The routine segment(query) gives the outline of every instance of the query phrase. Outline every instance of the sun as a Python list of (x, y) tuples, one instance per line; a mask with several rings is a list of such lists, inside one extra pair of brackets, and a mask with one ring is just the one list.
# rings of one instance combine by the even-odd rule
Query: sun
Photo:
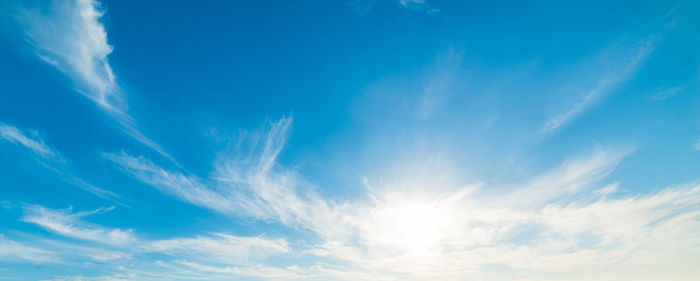
[(440, 235), (440, 216), (438, 210), (432, 206), (425, 204), (410, 204), (401, 207), (397, 219), (396, 226), (399, 231), (397, 239), (402, 243), (405, 248), (422, 251), (432, 248), (439, 243)]
[(441, 223), (444, 218), (444, 214), (434, 204), (417, 202), (388, 202), (374, 209), (370, 216), (370, 223), (368, 226), (368, 236), (369, 242), (375, 246), (388, 247), (401, 252), (410, 253), (423, 253), (438, 249), (441, 237)]

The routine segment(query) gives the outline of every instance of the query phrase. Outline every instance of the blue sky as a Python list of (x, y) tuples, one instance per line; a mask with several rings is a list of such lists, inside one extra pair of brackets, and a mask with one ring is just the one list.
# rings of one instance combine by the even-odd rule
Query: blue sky
[(700, 4), (694, 1), (541, 1), (530, 3), (499, 1), (365, 0), (331, 1), (166, 1), (26, 0), (0, 3), (0, 280), (695, 280), (700, 273), (700, 91)]

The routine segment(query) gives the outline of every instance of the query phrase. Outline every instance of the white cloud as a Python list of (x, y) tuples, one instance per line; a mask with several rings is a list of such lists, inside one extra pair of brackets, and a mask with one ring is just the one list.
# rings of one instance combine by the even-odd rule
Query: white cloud
[(322, 227), (337, 215), (327, 203), (312, 192), (307, 184), (302, 197), (297, 188), (305, 184), (298, 179), (297, 173), (285, 170), (277, 165), (276, 160), (287, 140), (287, 132), (292, 123), (292, 118), (282, 118), (275, 122), (271, 122), (265, 130), (245, 133), (225, 151), (220, 153), (215, 162), (211, 179), (206, 180), (193, 175), (186, 175), (179, 172), (165, 170), (143, 156), (135, 157), (123, 152), (117, 154), (108, 152), (103, 156), (108, 159), (142, 182), (189, 203), (225, 214), (274, 220), (293, 227), (299, 226), (330, 233), (334, 230)]
[(88, 212), (84, 212), (72, 213), (72, 208), (60, 210), (54, 210), (35, 205), (30, 205), (25, 207), (25, 214), (22, 219), (23, 221), (36, 224), (50, 231), (73, 238), (98, 242), (113, 245), (127, 245), (133, 243), (137, 240), (133, 235), (131, 230), (114, 229), (102, 227), (82, 221), (81, 218), (98, 213), (105, 212), (114, 208), (98, 209)]
[[(273, 276), (287, 270), (260, 265), (259, 261), (271, 257), (290, 253), (291, 249), (285, 239), (274, 239), (261, 236), (244, 237), (221, 233), (154, 240), (138, 239), (131, 230), (125, 230), (88, 223), (81, 218), (110, 211), (114, 208), (101, 208), (86, 212), (72, 212), (72, 209), (54, 210), (39, 206), (25, 206), (25, 215), (20, 220), (36, 224), (56, 234), (82, 240), (100, 242), (88, 245), (73, 241), (59, 241), (45, 238), (31, 237), (32, 246), (0, 238), (0, 260), (18, 261), (22, 259), (39, 262), (47, 262), (60, 260), (64, 263), (87, 261), (116, 265), (110, 270), (123, 274), (132, 274), (133, 279), (150, 276), (156, 279), (190, 279), (186, 276), (199, 276), (195, 279), (210, 279), (211, 274), (227, 273), (245, 276), (257, 276), (254, 272), (254, 267), (266, 271), (258, 274)], [(176, 274), (164, 275), (152, 269), (156, 265), (178, 265), (187, 267)], [(142, 272), (126, 270), (125, 265), (148, 268)], [(23, 255), (13, 258), (11, 254), (21, 251)], [(158, 254), (159, 260), (151, 260), (154, 254)], [(53, 255), (55, 251), (61, 255)]]
[(105, 199), (112, 200), (119, 197), (116, 193), (100, 188), (76, 176), (71, 175), (65, 180), (75, 185), (84, 190), (92, 193), (100, 197)]
[(670, 98), (680, 93), (686, 89), (686, 87), (684, 86), (674, 86), (676, 87), (672, 87), (657, 89), (657, 92), (650, 97), (652, 100), (657, 101), (662, 101)]
[(592, 153), (567, 160), (557, 168), (551, 171), (537, 177), (515, 191), (512, 196), (507, 197), (513, 201), (507, 203), (514, 206), (530, 205), (538, 205), (544, 203), (549, 202), (562, 196), (571, 196), (585, 188), (600, 181), (610, 174), (626, 156), (633, 152), (634, 147), (612, 148), (604, 148), (598, 147)]
[(59, 1), (50, 2), (48, 9), (40, 9), (26, 10), (19, 17), (25, 25), (25, 32), (30, 43), (35, 47), (38, 57), (66, 74), (75, 84), (77, 91), (93, 101), (121, 125), (123, 131), (138, 141), (149, 147), (175, 162), (159, 145), (139, 131), (133, 119), (127, 112), (127, 104), (123, 92), (116, 81), (115, 76), (109, 63), (108, 57), (113, 50), (107, 39), (107, 33), (103, 24), (100, 20), (103, 15), (100, 2), (93, 0), (81, 0)]
[(107, 34), (103, 25), (100, 21), (103, 13), (100, 9), (100, 3), (92, 0), (72, 0), (70, 1), (56, 1), (52, 3), (49, 11), (43, 13), (36, 10), (25, 13), (24, 17), (27, 27), (26, 34), (37, 50), (40, 57), (63, 72), (76, 81), (79, 87), (79, 92), (94, 101), (101, 107), (110, 112), (123, 112), (126, 106), (115, 82), (115, 78), (107, 58), (114, 48), (107, 42)]
[[(115, 272), (137, 279), (228, 279), (236, 277), (323, 280), (453, 280), (475, 279), (498, 280), (559, 280), (567, 276), (577, 276), (575, 280), (617, 280), (636, 276), (640, 280), (654, 280), (663, 271), (678, 280), (692, 280), (697, 272), (694, 261), (700, 258), (700, 211), (700, 185), (669, 187), (645, 195), (609, 197), (620, 183), (602, 184), (632, 148), (595, 148), (588, 154), (572, 158), (520, 185), (514, 184), (509, 190), (495, 189), (484, 183), (459, 187), (442, 187), (433, 193), (410, 194), (398, 185), (388, 184), (387, 188), (369, 188), (371, 202), (361, 200), (341, 205), (325, 205), (317, 210), (311, 205), (319, 203), (290, 193), (301, 201), (299, 207), (278, 199), (265, 199), (254, 190), (245, 197), (224, 197), (225, 201), (235, 205), (238, 199), (249, 201), (260, 196), (255, 206), (265, 214), (287, 214), (289, 224), (312, 230), (320, 238), (291, 246), (285, 238), (243, 237), (220, 233), (146, 241), (134, 239), (132, 244), (121, 244), (121, 250), (86, 254), (90, 259), (112, 261), (128, 257), (138, 269), (117, 268)], [(273, 171), (281, 140), (274, 128), (265, 131), (268, 137), (257, 138), (261, 147), (240, 146), (260, 153), (240, 156), (257, 164), (238, 166), (248, 160), (234, 160), (221, 171), (233, 170), (228, 183), (249, 184), (246, 169)], [(57, 233), (76, 236), (77, 231), (109, 230), (108, 228), (85, 224), (75, 219), (98, 211), (74, 214), (59, 210), (57, 215), (41, 215), (59, 223), (59, 227), (43, 226)], [(300, 259), (313, 264), (305, 268), (290, 264), (268, 264), (273, 257)], [(156, 261), (145, 257), (153, 253), (164, 254), (167, 259)], [(214, 192), (211, 186), (200, 183), (182, 188), (198, 187)], [(154, 178), (168, 183), (171, 175)], [(170, 182), (185, 183), (194, 181), (178, 179)], [(281, 215), (270, 217), (284, 222)], [(288, 192), (278, 186), (274, 191)], [(245, 217), (251, 213), (236, 213)], [(162, 174), (156, 168), (154, 174)], [(273, 187), (256, 186), (261, 189)]]
[(612, 194), (618, 191), (620, 184), (619, 182), (614, 182), (594, 191), (594, 194), (605, 197), (606, 196), (610, 194)]
[(424, 0), (399, 0), (399, 4), (404, 8), (411, 10), (425, 11), (426, 13), (431, 14), (437, 13), (441, 11), (440, 10), (429, 4)]
[(4, 139), (10, 142), (20, 144), (29, 149), (35, 154), (44, 159), (50, 160), (54, 163), (46, 163), (42, 162), (46, 167), (53, 171), (65, 175), (64, 180), (73, 184), (84, 190), (92, 193), (103, 198), (114, 198), (119, 196), (111, 192), (95, 186), (68, 172), (68, 160), (61, 155), (61, 154), (44, 143), (44, 141), (37, 132), (31, 130), (29, 136), (16, 127), (2, 123), (0, 123), (0, 138)]
[(38, 133), (32, 131), (30, 136), (27, 135), (18, 128), (0, 122), (0, 137), (10, 142), (19, 144), (29, 149), (39, 156), (45, 159), (65, 163), (67, 162), (59, 153), (48, 147), (38, 135)]
[(422, 92), (419, 101), (417, 113), (419, 118), (424, 119), (429, 119), (435, 110), (439, 109), (443, 104), (447, 103), (453, 94), (454, 88), (454, 83), (461, 69), (463, 52), (450, 48), (446, 53), (439, 57), (428, 75), (424, 79), (422, 87)]
[[(427, 14), (433, 14), (441, 12), (439, 9), (431, 5), (424, 0), (391, 0), (400, 6), (400, 7), (410, 11), (419, 11), (424, 12)], [(347, 3), (353, 10), (357, 15), (362, 16), (369, 14), (375, 5), (379, 0), (354, 0)]]
[(232, 267), (234, 266), (219, 267), (181, 260), (179, 260), (174, 262), (175, 264), (183, 266), (191, 270), (195, 270), (204, 273), (212, 274), (217, 274), (221, 277), (215, 279), (220, 279), (224, 280), (233, 276), (251, 277), (269, 280), (286, 280), (307, 279), (303, 274), (298, 274), (299, 269), (294, 267), (288, 268), (284, 268), (272, 267), (258, 264), (242, 267)]
[(139, 180), (149, 185), (153, 186), (170, 195), (175, 196), (185, 201), (201, 207), (212, 209), (224, 213), (230, 213), (235, 212), (241, 208), (234, 205), (228, 199), (228, 195), (209, 189), (198, 177), (184, 175), (180, 173), (168, 171), (154, 164), (154, 163), (142, 156), (136, 157), (130, 155), (123, 151), (119, 154), (113, 153), (106, 153), (102, 155)]
[(313, 186), (303, 181), (300, 175), (283, 167), (277, 163), (277, 157), (286, 144), (289, 129), (292, 123), (292, 118), (284, 117), (279, 120), (271, 123), (262, 131), (248, 132), (241, 136), (239, 140), (225, 151), (220, 152), (214, 164), (213, 179), (221, 186), (234, 192), (235, 196), (233, 200), (248, 207), (246, 213), (261, 218), (274, 219), (291, 226), (300, 226), (320, 231), (326, 223), (336, 215), (328, 204), (313, 192)]
[[(662, 266), (678, 265), (680, 280), (693, 280), (693, 261), (700, 257), (700, 252), (695, 247), (700, 241), (697, 234), (700, 229), (700, 186), (690, 188), (669, 189), (652, 195), (611, 200), (601, 199), (591, 202), (575, 200), (570, 203), (553, 203), (525, 209), (514, 209), (509, 206), (494, 207), (480, 195), (458, 196), (457, 201), (443, 200), (431, 201), (427, 204), (403, 199), (381, 200), (369, 214), (356, 218), (362, 227), (360, 244), (327, 241), (312, 252), (324, 257), (348, 261), (345, 273), (369, 272), (397, 277), (406, 280), (460, 280), (478, 278), (501, 280), (558, 280), (547, 275), (553, 273), (579, 276), (580, 280), (612, 280), (616, 270), (638, 268), (644, 264), (656, 267), (657, 272), (677, 273)], [(518, 274), (519, 278), (506, 278), (491, 270), (495, 265)], [(429, 210), (418, 216), (405, 209)], [(412, 208), (412, 203), (422, 207)]]
[[(374, 273), (377, 280), (399, 278), (403, 280), (462, 280), (466, 279), (521, 280), (555, 280), (574, 275), (583, 280), (615, 280), (622, 276), (643, 276), (632, 270), (643, 265), (652, 266), (658, 272), (674, 273), (678, 280), (693, 280), (693, 261), (700, 257), (700, 240), (697, 235), (700, 231), (700, 186), (666, 188), (651, 194), (610, 199), (606, 196), (617, 188), (617, 183), (605, 186), (592, 196), (581, 195), (580, 191), (590, 188), (606, 178), (631, 149), (598, 149), (590, 155), (567, 160), (558, 167), (510, 191), (479, 186), (456, 188), (451, 192), (417, 196), (387, 189), (373, 197), (370, 208), (357, 206), (349, 213), (351, 224), (337, 225), (341, 229), (355, 233), (355, 239), (339, 240), (327, 239), (308, 252), (323, 258), (346, 261), (345, 266), (333, 272), (338, 276), (349, 276), (356, 273)], [(663, 268), (675, 263), (683, 274)], [(494, 265), (502, 269), (493, 272)]]
[(146, 252), (158, 252), (167, 254), (173, 256), (178, 259), (197, 260), (207, 262), (214, 262), (224, 264), (243, 264), (255, 259), (265, 258), (266, 256), (288, 253), (290, 249), (287, 243), (284, 239), (269, 239), (262, 237), (245, 237), (228, 235), (226, 234), (216, 233), (209, 236), (198, 236), (195, 238), (176, 238), (145, 243), (142, 247)]
[[(655, 267), (670, 262), (683, 266), (683, 272), (691, 272), (689, 265), (700, 256), (692, 247), (700, 242), (696, 237), (699, 232), (700, 187), (675, 187), (642, 196), (608, 198), (620, 183), (604, 184), (606, 180), (627, 155), (634, 151), (634, 147), (596, 148), (587, 153), (566, 160), (556, 167), (519, 184), (515, 183), (505, 189), (481, 184), (462, 187), (435, 187), (433, 193), (410, 194), (401, 184), (389, 184), (382, 188), (368, 188), (370, 201), (358, 201), (333, 205), (315, 195), (299, 175), (277, 164), (277, 158), (285, 144), (291, 119), (283, 118), (261, 131), (247, 132), (217, 157), (209, 179), (163, 169), (144, 157), (133, 157), (123, 152), (104, 155), (139, 180), (192, 204), (230, 215), (277, 221), (286, 225), (310, 230), (317, 234), (319, 240), (309, 246), (292, 247), (283, 239), (269, 239), (261, 237), (241, 237), (222, 234), (139, 242), (136, 252), (143, 253), (159, 252), (173, 259), (161, 263), (182, 276), (216, 277), (245, 276), (259, 266), (255, 261), (273, 256), (284, 256), (293, 253), (318, 262), (314, 267), (305, 269), (263, 266), (274, 276), (285, 279), (315, 276), (321, 278), (383, 280), (399, 279), (406, 280), (459, 280), (470, 278), (508, 279), (488, 268), (497, 265), (525, 279), (557, 279), (555, 273), (579, 274), (582, 280), (603, 280), (612, 276), (634, 276), (617, 270), (626, 270), (643, 265), (656, 257), (664, 257), (663, 261), (652, 260)], [(64, 211), (50, 221), (59, 221), (58, 227), (44, 222), (43, 226), (65, 235), (104, 229), (79, 223)], [(590, 275), (591, 268), (603, 275)], [(678, 275), (680, 280), (691, 275)]]
[(40, 263), (55, 262), (58, 260), (56, 254), (50, 251), (26, 245), (9, 239), (0, 234), (0, 261), (18, 262), (22, 261), (26, 261)]
[(588, 65), (583, 66), (583, 72), (592, 72), (583, 81), (573, 81), (572, 83), (582, 84), (580, 90), (584, 93), (578, 96), (561, 112), (545, 122), (542, 129), (542, 133), (550, 133), (558, 129), (572, 121), (596, 103), (613, 92), (624, 82), (632, 78), (654, 49), (658, 39), (654, 38), (640, 42), (633, 46), (627, 48), (616, 46), (608, 49), (604, 51)]
[(129, 280), (137, 279), (142, 280), (227, 280), (234, 276), (246, 276), (260, 278), (279, 278), (298, 277), (294, 266), (288, 267), (276, 267), (259, 263), (271, 257), (289, 254), (291, 250), (286, 239), (276, 239), (259, 236), (244, 237), (221, 233), (154, 240), (138, 239), (129, 231), (124, 231), (84, 222), (79, 218), (109, 211), (113, 208), (102, 208), (87, 212), (72, 213), (70, 209), (66, 210), (52, 210), (39, 206), (26, 206), (23, 221), (37, 224), (57, 234), (83, 240), (96, 241), (101, 243), (87, 245), (74, 241), (63, 241), (29, 236), (30, 245), (9, 240), (0, 235), (0, 261), (4, 261), (21, 263), (26, 261), (40, 263), (55, 262), (70, 266), (80, 262), (83, 266), (99, 268), (104, 275), (97, 277), (64, 277), (71, 281), (80, 278), (95, 280), (120, 277)]
[[(279, 165), (276, 160), (284, 145), (291, 120), (283, 118), (261, 132), (247, 133), (229, 149), (219, 154), (210, 180), (165, 171), (147, 160), (122, 155), (112, 160), (124, 167), (142, 167), (129, 172), (139, 179), (197, 205), (233, 215), (275, 220), (287, 225), (309, 229), (321, 239), (308, 248), (291, 248), (281, 243), (269, 254), (302, 253), (309, 259), (320, 262), (315, 267), (293, 273), (322, 278), (382, 280), (460, 280), (474, 278), (508, 279), (488, 268), (497, 265), (525, 279), (547, 279), (551, 273), (577, 273), (584, 280), (605, 279), (620, 273), (608, 264), (619, 264), (626, 270), (647, 262), (640, 257), (664, 256), (666, 260), (685, 265), (700, 257), (700, 251), (682, 250), (697, 244), (700, 187), (669, 188), (644, 196), (607, 198), (618, 187), (619, 183), (603, 184), (614, 170), (635, 149), (631, 146), (612, 148), (598, 147), (587, 153), (566, 160), (555, 168), (506, 189), (481, 184), (462, 187), (439, 186), (418, 195), (407, 192), (403, 182), (380, 188), (368, 187), (370, 202), (359, 200), (338, 205), (328, 203), (311, 192), (300, 176)], [(163, 251), (174, 256), (192, 256), (194, 260), (180, 259), (177, 265), (212, 274), (239, 274), (245, 267), (216, 266), (222, 255), (214, 249), (209, 260), (202, 258), (201, 252), (193, 250), (187, 255), (189, 246), (207, 250), (215, 237), (198, 237), (162, 241)], [(604, 275), (585, 275), (592, 268)], [(224, 241), (220, 248), (239, 247), (238, 242), (229, 247)], [(280, 274), (292, 274), (280, 268)], [(197, 197), (194, 192), (207, 195)], [(690, 274), (689, 266), (683, 271)]]

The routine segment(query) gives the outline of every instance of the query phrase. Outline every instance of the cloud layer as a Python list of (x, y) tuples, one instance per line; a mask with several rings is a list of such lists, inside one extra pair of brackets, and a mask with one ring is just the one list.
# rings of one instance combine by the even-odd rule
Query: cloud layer
[[(292, 271), (305, 279), (323, 278), (379, 280), (462, 280), (466, 278), (500, 279), (504, 277), (487, 268), (497, 265), (503, 268), (503, 274), (517, 274), (523, 279), (532, 278), (557, 280), (561, 274), (600, 272), (605, 275), (582, 275), (581, 280), (596, 280), (600, 277), (612, 278), (617, 270), (631, 270), (647, 262), (657, 265), (670, 262), (687, 267), (700, 253), (694, 249), (700, 243), (695, 234), (699, 229), (700, 186), (670, 187), (648, 195), (622, 196), (619, 182), (606, 182), (610, 174), (634, 149), (630, 147), (597, 147), (588, 153), (565, 160), (557, 167), (523, 183), (500, 187), (490, 187), (482, 183), (442, 188), (448, 192), (414, 195), (391, 183), (367, 187), (369, 201), (350, 201), (339, 204), (332, 204), (315, 196), (299, 175), (281, 166), (275, 159), (283, 146), (291, 119), (284, 118), (271, 124), (265, 131), (254, 133), (237, 142), (235, 149), (222, 152), (214, 164), (215, 171), (209, 179), (166, 171), (142, 157), (134, 157), (124, 153), (104, 155), (123, 169), (145, 183), (192, 204), (226, 214), (272, 220), (288, 227), (313, 231), (320, 238), (310, 245), (299, 248), (276, 242), (264, 242), (265, 247), (281, 257), (296, 252), (303, 252), (308, 260), (314, 261), (314, 267)], [(209, 238), (167, 240), (151, 244), (151, 248), (167, 247), (172, 255), (199, 256), (199, 263), (179, 262), (176, 265), (210, 274), (237, 273), (233, 269), (220, 265), (223, 252), (245, 254), (246, 250), (217, 251), (210, 248)], [(230, 245), (217, 245), (222, 249), (239, 248), (237, 240)], [(228, 236), (217, 236), (219, 240), (228, 241)], [(690, 275), (684, 275), (678, 280), (691, 279)], [(210, 253), (207, 259), (201, 257), (204, 252)], [(253, 237), (246, 245), (256, 244)]]

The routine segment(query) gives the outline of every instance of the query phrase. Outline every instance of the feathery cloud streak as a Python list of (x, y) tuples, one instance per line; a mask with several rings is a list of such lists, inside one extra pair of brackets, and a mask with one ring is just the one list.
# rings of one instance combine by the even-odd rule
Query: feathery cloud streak
[(35, 47), (38, 57), (66, 74), (75, 84), (77, 91), (94, 102), (120, 125), (123, 131), (135, 139), (166, 157), (175, 162), (157, 143), (142, 134), (138, 129), (133, 119), (127, 112), (127, 103), (123, 92), (116, 81), (115, 76), (109, 63), (108, 56), (113, 50), (107, 39), (107, 33), (103, 24), (100, 20), (103, 14), (100, 2), (93, 0), (72, 0), (68, 1), (51, 1), (47, 11), (41, 10), (26, 10), (19, 16), (25, 25), (25, 32), (30, 43)]
[(4, 123), (0, 123), (0, 138), (4, 139), (12, 143), (16, 143), (22, 145), (43, 159), (51, 161), (49, 163), (41, 162), (45, 167), (52, 171), (63, 175), (64, 180), (84, 190), (92, 193), (103, 198), (114, 198), (118, 196), (112, 192), (102, 189), (91, 184), (70, 172), (69, 165), (69, 161), (57, 151), (46, 145), (44, 140), (39, 135), (36, 131), (30, 131), (31, 137), (18, 128)]
[(600, 100), (604, 98), (613, 92), (624, 82), (632, 78), (654, 49), (660, 39), (654, 37), (640, 42), (628, 48), (618, 47), (614, 47), (605, 51), (594, 60), (593, 65), (589, 66), (600, 69), (594, 69), (595, 73), (590, 79), (592, 79), (591, 84), (581, 89), (584, 93), (568, 106), (560, 113), (545, 122), (542, 129), (542, 133), (548, 134), (553, 132), (572, 121)]
[(67, 161), (57, 152), (53, 150), (44, 143), (43, 139), (40, 138), (37, 133), (32, 131), (32, 136), (28, 136), (16, 127), (4, 123), (0, 123), (0, 137), (10, 142), (19, 144), (31, 150), (32, 152), (45, 159), (65, 163)]
[[(70, 248), (76, 254), (54, 257), (58, 260), (65, 259), (74, 259), (81, 256), (90, 258), (96, 261), (107, 261), (157, 253), (200, 263), (232, 264), (244, 264), (276, 254), (286, 253), (290, 251), (287, 241), (283, 239), (270, 239), (260, 236), (247, 237), (243, 236), (237, 236), (221, 233), (213, 233), (209, 235), (199, 235), (192, 238), (182, 237), (159, 240), (149, 240), (138, 237), (132, 229), (111, 228), (86, 222), (82, 218), (112, 211), (114, 207), (96, 209), (91, 211), (73, 212), (72, 208), (56, 210), (37, 205), (26, 205), (24, 209), (24, 214), (21, 220), (38, 226), (65, 237), (98, 243), (87, 248), (64, 242), (59, 243), (46, 240), (42, 245), (37, 245), (36, 249), (26, 253), (50, 253), (45, 248), (53, 248), (63, 253), (66, 248)], [(35, 248), (15, 242), (7, 241), (7, 246), (3, 249), (9, 253), (11, 249)]]
[(55, 253), (42, 249), (26, 245), (9, 239), (0, 234), (0, 260), (6, 261), (17, 262), (21, 260), (32, 262), (41, 263), (52, 262), (56, 261)]
[(89, 212), (71, 213), (72, 209), (60, 210), (54, 210), (45, 208), (41, 206), (30, 205), (25, 207), (25, 214), (22, 220), (42, 227), (50, 231), (69, 237), (114, 245), (127, 245), (135, 241), (131, 230), (109, 229), (100, 227), (83, 222), (81, 218), (98, 213), (106, 212), (114, 208), (99, 209)]
[(297, 181), (298, 176), (295, 172), (285, 170), (276, 164), (276, 158), (286, 143), (287, 133), (293, 119), (286, 117), (275, 122), (271, 122), (265, 131), (249, 132), (227, 150), (220, 153), (215, 162), (213, 175), (209, 180), (202, 179), (194, 175), (188, 175), (175, 171), (168, 171), (156, 165), (151, 161), (142, 156), (135, 157), (124, 152), (103, 154), (105, 158), (115, 163), (122, 169), (144, 183), (155, 187), (168, 194), (172, 195), (192, 204), (226, 214), (264, 219), (273, 219), (291, 226), (302, 226), (314, 229), (321, 229), (320, 224), (327, 222), (331, 213), (328, 204), (308, 189), (302, 196), (295, 189), (304, 183)]

